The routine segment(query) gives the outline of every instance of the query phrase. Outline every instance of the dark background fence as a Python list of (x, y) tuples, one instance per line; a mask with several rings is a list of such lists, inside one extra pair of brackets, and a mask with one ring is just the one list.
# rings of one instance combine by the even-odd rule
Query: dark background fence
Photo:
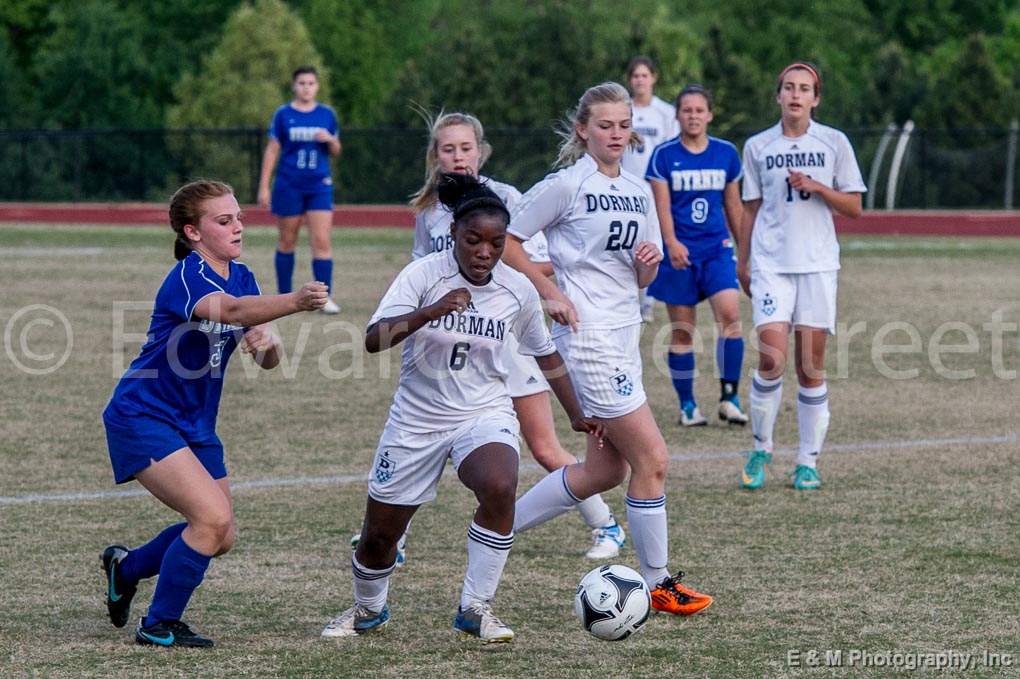
[[(211, 177), (232, 182), (241, 200), (254, 203), (265, 136), (262, 129), (160, 130), (0, 131), (0, 201), (165, 201), (176, 186), (194, 177)], [(1006, 206), (1006, 178), (1012, 178), (1012, 195), (1020, 195), (1015, 172), (1008, 171), (1010, 129), (916, 130), (911, 136), (900, 172), (895, 204), (897, 208), (960, 208), (1001, 209)], [(343, 132), (343, 156), (333, 164), (338, 203), (402, 203), (422, 183), (425, 138), (420, 130), (388, 129), (354, 129)], [(487, 132), (495, 153), (482, 172), (525, 190), (549, 171), (559, 139), (548, 129), (492, 129)], [(848, 130), (866, 181), (886, 129)], [(889, 168), (898, 136), (891, 137), (874, 187), (876, 207), (885, 206)], [(737, 135), (733, 138), (741, 144), (748, 135)]]

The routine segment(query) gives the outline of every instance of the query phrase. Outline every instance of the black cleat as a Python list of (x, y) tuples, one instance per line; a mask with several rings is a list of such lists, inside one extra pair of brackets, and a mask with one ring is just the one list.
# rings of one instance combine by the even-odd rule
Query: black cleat
[(139, 620), (135, 635), (136, 644), (166, 647), (208, 648), (214, 646), (214, 641), (192, 631), (187, 624), (180, 620), (166, 621), (160, 621), (150, 626), (144, 627), (144, 617)]
[(106, 604), (111, 623), (118, 628), (124, 627), (128, 621), (131, 603), (136, 591), (136, 584), (127, 584), (118, 580), (118, 574), (119, 564), (128, 553), (128, 549), (121, 545), (110, 545), (103, 552), (101, 556), (102, 565), (106, 576)]

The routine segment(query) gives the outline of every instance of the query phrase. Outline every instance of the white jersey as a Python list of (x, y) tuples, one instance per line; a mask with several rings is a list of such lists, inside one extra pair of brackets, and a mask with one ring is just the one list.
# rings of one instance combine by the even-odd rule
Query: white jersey
[[(415, 219), (412, 258), (418, 259), (434, 252), (444, 251), (453, 247), (453, 241), (450, 230), (453, 220), (452, 211), (439, 201), (415, 215)], [(521, 198), (521, 194), (515, 187), (483, 176), (479, 179), (504, 202), (508, 211), (512, 211)], [(532, 261), (539, 262), (548, 262), (547, 249), (543, 238), (526, 249)]]
[(455, 429), (472, 418), (498, 412), (514, 414), (506, 383), (508, 372), (513, 365), (505, 346), (510, 334), (517, 338), (521, 354), (536, 356), (550, 355), (555, 349), (546, 326), (537, 291), (526, 277), (499, 261), (493, 270), (490, 282), (483, 286), (475, 286), (461, 275), (451, 249), (412, 262), (402, 270), (387, 291), (370, 321), (369, 326), (382, 319), (406, 314), (434, 303), (451, 290), (464, 287), (471, 292), (471, 300), (465, 313), (451, 313), (422, 327), (404, 341), (400, 379), (389, 414), (389, 423), (407, 432), (426, 433)]
[[(582, 329), (616, 329), (641, 322), (633, 246), (642, 241), (650, 241), (662, 248), (659, 224), (649, 184), (642, 178), (623, 171), (615, 179), (600, 173), (594, 159), (586, 154), (573, 165), (548, 176), (529, 190), (512, 213), (509, 232), (525, 241), (544, 230), (558, 287), (575, 305)], [(553, 336), (558, 336), (569, 331), (568, 327), (554, 324)]]
[(750, 138), (745, 144), (743, 155), (744, 176), (742, 193), (743, 201), (763, 200), (752, 230), (750, 269), (780, 273), (808, 273), (839, 270), (839, 249), (831, 209), (819, 195), (799, 192), (791, 187), (788, 180), (790, 170), (801, 172), (824, 185), (842, 192), (866, 192), (866, 188), (851, 143), (842, 131), (812, 121), (804, 135), (794, 138), (784, 137), (780, 123)]
[(639, 177), (645, 177), (650, 157), (655, 147), (680, 134), (679, 124), (677, 120), (675, 107), (654, 95), (649, 105), (640, 107), (635, 104), (632, 108), (632, 129), (642, 136), (643, 143), (635, 148), (627, 147), (621, 161), (623, 169)]

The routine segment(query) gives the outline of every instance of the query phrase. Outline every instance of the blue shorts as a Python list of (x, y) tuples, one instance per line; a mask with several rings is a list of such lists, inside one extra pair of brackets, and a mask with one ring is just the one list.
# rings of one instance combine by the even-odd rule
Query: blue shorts
[(299, 216), (309, 211), (318, 210), (333, 210), (333, 187), (332, 180), (328, 177), (324, 177), (312, 183), (298, 182), (293, 182), (283, 177), (277, 176), (273, 188), (271, 200), (271, 210), (273, 214), (279, 217)]
[(728, 289), (739, 289), (736, 273), (736, 265), (731, 248), (722, 248), (702, 258), (692, 258), (689, 268), (678, 270), (673, 268), (667, 255), (660, 265), (657, 276), (648, 289), (648, 294), (669, 305), (694, 306), (720, 291)]
[(109, 453), (116, 483), (120, 484), (133, 480), (136, 474), (149, 466), (152, 462), (161, 460), (181, 448), (189, 447), (214, 480), (228, 476), (224, 461), (224, 448), (216, 433), (196, 440), (187, 440), (178, 430), (164, 422), (142, 415), (121, 417), (104, 412), (103, 418), (106, 431)]

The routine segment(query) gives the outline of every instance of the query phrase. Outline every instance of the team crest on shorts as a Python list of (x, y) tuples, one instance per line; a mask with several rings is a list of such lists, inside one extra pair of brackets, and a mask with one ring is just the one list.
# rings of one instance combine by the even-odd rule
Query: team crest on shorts
[(761, 304), (761, 310), (764, 315), (769, 316), (773, 315), (776, 310), (775, 300), (771, 296), (770, 294), (766, 293)]
[(621, 396), (630, 396), (634, 391), (634, 383), (626, 372), (620, 371), (611, 376), (610, 379), (612, 385), (615, 392)]
[(385, 450), (378, 455), (374, 471), (374, 475), (378, 483), (386, 483), (392, 478), (396, 468), (396, 464), (389, 456), (389, 452)]

